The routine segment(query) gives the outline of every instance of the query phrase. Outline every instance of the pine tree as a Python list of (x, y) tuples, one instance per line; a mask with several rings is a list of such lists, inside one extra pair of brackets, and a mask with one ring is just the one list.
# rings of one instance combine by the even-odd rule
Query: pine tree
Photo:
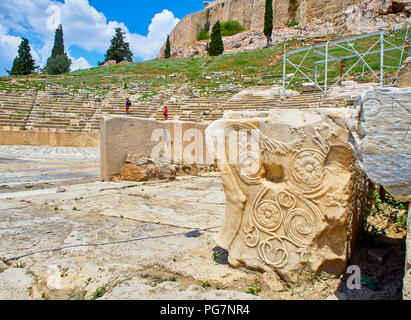
[(224, 44), (222, 40), (221, 33), (221, 26), (219, 21), (217, 21), (213, 27), (211, 37), (211, 39), (208, 50), (210, 56), (216, 56), (221, 55), (224, 51)]
[(30, 74), (36, 69), (35, 62), (30, 52), (30, 48), (28, 39), (24, 38), (22, 38), (22, 40), (19, 46), (18, 50), (18, 54), (16, 58), (14, 59), (12, 68), (11, 72), (6, 70), (9, 74), (10, 75), (28, 75)]
[(164, 54), (165, 59), (167, 59), (171, 57), (171, 51), (170, 42), (169, 35), (167, 38), (165, 52), (165, 56)]
[(63, 26), (60, 24), (56, 30), (55, 34), (55, 38), (54, 45), (52, 51), (51, 57), (47, 61), (46, 66), (44, 70), (49, 74), (55, 75), (70, 72), (70, 67), (72, 62), (71, 60), (64, 51)]
[(99, 63), (102, 64), (110, 60), (115, 60), (117, 64), (118, 63), (123, 61), (126, 60), (130, 62), (134, 61), (133, 60), (133, 55), (130, 49), (129, 44), (130, 43), (125, 42), (124, 37), (124, 33), (121, 28), (116, 28), (115, 30), (115, 34), (111, 41), (111, 44), (105, 55), (105, 59), (103, 63)]
[(264, 31), (264, 35), (266, 36), (267, 40), (267, 47), (270, 43), (272, 34), (273, 26), (273, 0), (266, 0), (265, 11)]
[(55, 35), (54, 46), (52, 50), (52, 54), (51, 57), (54, 58), (59, 55), (63, 55), (65, 53), (64, 50), (63, 30), (61, 23), (56, 30)]

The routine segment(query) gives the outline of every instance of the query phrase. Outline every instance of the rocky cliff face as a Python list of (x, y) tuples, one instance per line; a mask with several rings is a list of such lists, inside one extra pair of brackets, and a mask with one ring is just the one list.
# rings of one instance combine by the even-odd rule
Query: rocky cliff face
[[(329, 32), (358, 33), (363, 33), (390, 27), (404, 22), (404, 18), (409, 17), (411, 12), (411, 0), (273, 0), (275, 30), (281, 38), (287, 38), (287, 34), (296, 34), (284, 28), (287, 23), (293, 21), (298, 22), (300, 29), (304, 35), (310, 36), (309, 30), (314, 30), (313, 37)], [(183, 18), (170, 35), (173, 57), (189, 57), (207, 54), (205, 50), (207, 42), (197, 42), (197, 36), (208, 20), (211, 28), (215, 22), (233, 20), (239, 21), (247, 31), (230, 39), (225, 40), (225, 48), (229, 51), (246, 49), (257, 47), (265, 46), (265, 41), (261, 40), (264, 24), (265, 0), (219, 0), (211, 2), (205, 2), (205, 8), (198, 12), (190, 14)], [(165, 44), (159, 54), (159, 58), (164, 56)], [(278, 31), (282, 27), (284, 31), (284, 37)], [(238, 37), (246, 39), (246, 41), (238, 41)]]

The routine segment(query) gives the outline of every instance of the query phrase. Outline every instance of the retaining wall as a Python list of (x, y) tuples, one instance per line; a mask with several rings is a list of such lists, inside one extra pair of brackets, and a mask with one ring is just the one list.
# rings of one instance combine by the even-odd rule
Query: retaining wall
[(35, 128), (28, 130), (22, 130), (18, 127), (4, 126), (0, 128), (0, 145), (21, 145), (44, 146), (61, 146), (84, 147), (98, 147), (100, 144), (100, 135), (99, 130), (91, 130), (88, 132), (68, 132), (63, 129), (43, 128)]

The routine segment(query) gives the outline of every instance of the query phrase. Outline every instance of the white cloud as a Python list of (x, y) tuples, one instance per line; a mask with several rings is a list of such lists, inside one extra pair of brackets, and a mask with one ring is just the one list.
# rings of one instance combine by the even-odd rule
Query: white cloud
[(70, 68), (72, 72), (73, 71), (81, 69), (88, 69), (92, 67), (89, 63), (85, 58), (81, 57), (77, 59), (70, 57), (72, 60), (72, 64)]
[(13, 36), (5, 35), (0, 37), (0, 48), (1, 56), (5, 58), (6, 60), (11, 61), (14, 59), (18, 50), (18, 47), (21, 41), (21, 38)]
[(137, 34), (133, 34), (127, 33), (126, 38), (130, 43), (131, 49), (136, 56), (144, 59), (145, 60), (155, 58), (162, 46), (165, 42), (168, 36), (180, 20), (174, 17), (174, 14), (170, 11), (165, 9), (162, 12), (155, 15), (148, 29), (149, 31), (147, 36), (142, 36)]
[[(65, 0), (61, 2), (50, 0), (0, 0), (0, 7), (0, 40), (1, 58), (11, 61), (17, 53), (17, 48), (20, 38), (9, 34), (11, 29), (14, 33), (22, 34), (29, 39), (35, 39), (37, 44), (32, 47), (32, 53), (38, 64), (44, 65), (50, 55), (53, 44), (55, 30), (59, 23), (63, 24), (66, 52), (73, 46), (77, 46), (88, 51), (104, 54), (108, 47), (117, 27), (121, 27), (126, 34), (126, 38), (134, 55), (145, 60), (156, 57), (167, 36), (179, 21), (170, 10), (164, 10), (154, 16), (149, 27), (147, 35), (131, 33), (124, 23), (113, 21), (108, 21), (104, 14), (90, 5), (88, 0)], [(72, 59), (76, 66), (90, 66), (84, 58)]]

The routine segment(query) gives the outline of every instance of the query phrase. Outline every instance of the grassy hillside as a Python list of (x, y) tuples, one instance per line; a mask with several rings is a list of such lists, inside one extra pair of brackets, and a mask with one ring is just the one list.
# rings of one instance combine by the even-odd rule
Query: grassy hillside
[[(0, 82), (0, 86), (4, 89), (35, 87), (40, 90), (48, 84), (55, 84), (75, 89), (100, 89), (104, 92), (106, 85), (115, 85), (120, 88), (126, 88), (132, 83), (149, 83), (154, 92), (171, 85), (179, 85), (187, 82), (198, 88), (206, 90), (218, 87), (222, 84), (239, 83), (245, 86), (253, 86), (259, 84), (280, 84), (282, 79), (283, 59), (282, 60), (283, 44), (278, 44), (272, 47), (253, 51), (248, 51), (235, 54), (228, 54), (217, 57), (207, 57), (180, 59), (157, 59), (144, 62), (114, 65), (75, 71), (61, 76), (50, 76), (46, 75), (26, 77), (25, 78), (13, 77), (13, 82)], [(331, 35), (324, 39), (320, 39), (302, 42), (301, 39), (291, 40), (286, 43), (286, 51), (302, 48), (312, 45), (343, 38), (344, 35)], [(310, 52), (302, 65), (304, 72), (313, 76), (314, 61), (321, 59), (325, 49), (320, 49), (318, 53)], [(359, 81), (377, 81), (370, 72), (363, 74), (363, 64), (359, 63), (352, 70), (349, 78)], [(360, 39), (353, 43), (353, 47), (360, 52), (365, 52), (379, 38), (377, 36), (372, 38)], [(388, 33), (385, 39), (394, 45), (403, 45), (405, 31), (394, 33)], [(384, 64), (388, 66), (398, 66), (398, 59), (400, 55), (400, 50), (388, 52)], [(331, 81), (337, 79), (340, 73), (339, 60), (329, 64), (328, 77)], [(375, 72), (379, 76), (380, 54), (374, 54), (365, 58)], [(350, 53), (338, 47), (332, 47), (329, 51), (330, 55), (339, 57)], [(297, 66), (307, 52), (301, 52), (288, 57)], [(293, 80), (297, 88), (300, 83), (306, 81), (301, 75), (297, 75)], [(318, 66), (319, 77), (324, 77), (324, 64)], [(357, 59), (353, 58), (346, 61), (346, 71)], [(396, 69), (387, 67), (385, 71), (391, 76), (395, 74)], [(295, 71), (288, 63), (286, 73), (290, 74)], [(230, 73), (217, 76), (212, 76), (216, 72), (226, 72)], [(349, 44), (341, 44), (346, 47), (353, 51)], [(373, 50), (379, 49), (378, 43)], [(249, 78), (246, 82), (243, 78)]]

